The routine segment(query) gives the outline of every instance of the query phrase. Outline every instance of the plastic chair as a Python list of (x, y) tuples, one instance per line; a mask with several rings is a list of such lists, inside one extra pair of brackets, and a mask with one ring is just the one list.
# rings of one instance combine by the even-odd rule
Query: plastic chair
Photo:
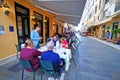
[(56, 78), (56, 74), (57, 74), (52, 64), (52, 62), (48, 61), (40, 60), (41, 68), (42, 68), (41, 75), (41, 80), (42, 80), (42, 75), (46, 72), (47, 72), (53, 75), (54, 79)]
[(17, 51), (17, 55), (16, 56), (19, 60), (19, 53), (21, 50), (21, 49), (20, 45), (15, 44)]
[(47, 38), (47, 42), (51, 41), (53, 39), (51, 38)]
[(30, 72), (33, 72), (33, 80), (35, 80), (35, 74), (36, 70), (33, 69), (29, 61), (30, 60), (23, 60), (19, 59), (20, 63), (22, 67), (22, 79), (21, 80), (25, 79), (24, 78), (24, 69), (31, 69), (32, 71)]

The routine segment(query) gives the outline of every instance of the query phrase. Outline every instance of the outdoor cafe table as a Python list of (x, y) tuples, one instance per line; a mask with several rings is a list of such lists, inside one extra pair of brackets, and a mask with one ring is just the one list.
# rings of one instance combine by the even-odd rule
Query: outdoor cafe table
[[(53, 50), (54, 52), (59, 54), (60, 58), (64, 59), (66, 64), (65, 66), (65, 70), (68, 71), (69, 69), (70, 64), (70, 60), (72, 56), (71, 53), (71, 49), (67, 49), (59, 47), (60, 48), (54, 48)], [(47, 48), (48, 47), (44, 46), (38, 49), (38, 50), (43, 52), (47, 50)]]

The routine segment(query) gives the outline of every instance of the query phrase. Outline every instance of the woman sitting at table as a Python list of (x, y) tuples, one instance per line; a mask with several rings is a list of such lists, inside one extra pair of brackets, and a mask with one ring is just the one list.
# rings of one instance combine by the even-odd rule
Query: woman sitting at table
[(60, 43), (62, 48), (68, 48), (68, 43), (66, 39), (67, 38), (61, 38), (61, 43)]
[(53, 40), (52, 40), (54, 44), (54, 48), (58, 48), (60, 45), (60, 43), (56, 35), (54, 35), (53, 38)]
[[(38, 56), (42, 55), (41, 54), (41, 52), (36, 49), (33, 48), (33, 41), (31, 39), (27, 39), (25, 42), (25, 48), (22, 49), (20, 53), (20, 59), (25, 60), (29, 60), (34, 70), (38, 69), (39, 67), (39, 60)], [(33, 71), (30, 69), (25, 69), (25, 70), (29, 71)]]

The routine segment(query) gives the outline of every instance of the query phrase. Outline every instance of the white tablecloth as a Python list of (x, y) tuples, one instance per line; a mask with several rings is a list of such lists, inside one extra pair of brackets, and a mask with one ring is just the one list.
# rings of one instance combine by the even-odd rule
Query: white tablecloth
[(65, 70), (68, 71), (70, 63), (71, 55), (71, 50), (70, 49), (60, 48), (56, 48), (58, 49), (54, 49), (53, 51), (59, 54), (60, 58), (63, 58), (65, 61), (66, 65), (65, 66)]
[[(71, 49), (60, 48), (57, 48), (53, 49), (54, 52), (59, 54), (60, 58), (64, 59), (66, 64), (65, 66), (65, 70), (68, 71), (70, 63), (70, 60), (72, 56), (71, 55)], [(39, 49), (38, 50), (43, 52), (44, 51), (48, 50), (47, 49), (47, 48), (48, 47), (44, 46)]]

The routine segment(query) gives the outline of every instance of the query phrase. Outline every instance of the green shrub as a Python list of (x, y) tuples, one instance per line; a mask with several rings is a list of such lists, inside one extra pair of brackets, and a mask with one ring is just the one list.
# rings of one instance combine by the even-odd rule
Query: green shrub
[(113, 35), (114, 34), (120, 33), (120, 28), (116, 29), (111, 31)]

